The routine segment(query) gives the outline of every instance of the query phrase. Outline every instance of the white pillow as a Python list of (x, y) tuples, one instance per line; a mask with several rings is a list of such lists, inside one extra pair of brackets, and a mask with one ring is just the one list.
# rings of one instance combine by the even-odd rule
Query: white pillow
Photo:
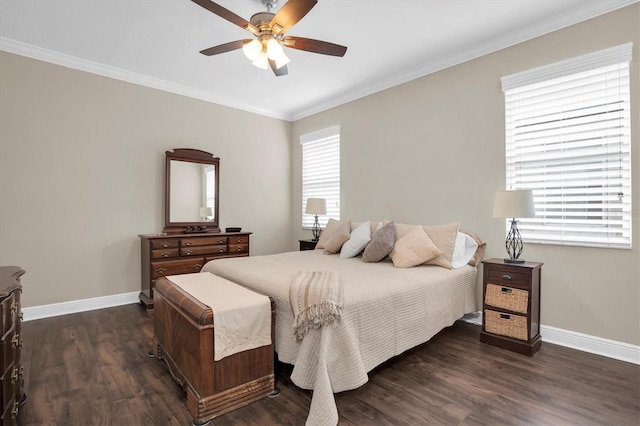
[(350, 238), (342, 247), (340, 254), (340, 258), (349, 258), (357, 256), (366, 246), (371, 239), (370, 221), (366, 221), (359, 226), (350, 234)]
[(467, 264), (473, 257), (478, 247), (478, 244), (472, 237), (465, 233), (461, 232), (457, 232), (455, 244), (451, 263), (454, 268), (458, 268), (463, 266)]

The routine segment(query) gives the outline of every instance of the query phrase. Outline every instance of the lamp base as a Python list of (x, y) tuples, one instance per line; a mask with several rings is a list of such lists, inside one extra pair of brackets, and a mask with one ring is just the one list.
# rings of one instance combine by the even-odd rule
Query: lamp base
[(504, 258), (504, 263), (517, 264), (521, 264), (525, 263), (525, 260), (519, 259), (510, 259)]

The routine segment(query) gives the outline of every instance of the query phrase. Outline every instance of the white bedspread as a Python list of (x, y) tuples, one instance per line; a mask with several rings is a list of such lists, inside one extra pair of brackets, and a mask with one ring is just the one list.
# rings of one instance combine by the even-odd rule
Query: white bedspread
[[(368, 381), (367, 372), (388, 359), (427, 341), (442, 329), (451, 325), (465, 314), (477, 311), (476, 284), (477, 269), (468, 265), (453, 271), (437, 266), (421, 266), (407, 269), (395, 268), (390, 262), (364, 263), (360, 257), (344, 259), (336, 255), (324, 255), (322, 250), (312, 250), (271, 255), (213, 260), (204, 266), (202, 272), (211, 272), (266, 295), (273, 297), (276, 303), (276, 350), (281, 361), (295, 365), (290, 379), (299, 387), (314, 390), (307, 425), (335, 425), (339, 421), (333, 393), (357, 388)], [(310, 330), (301, 343), (296, 341), (293, 331), (293, 316), (289, 300), (289, 285), (297, 272), (312, 271), (332, 271), (342, 277), (344, 289), (344, 305), (341, 321), (334, 327)]]

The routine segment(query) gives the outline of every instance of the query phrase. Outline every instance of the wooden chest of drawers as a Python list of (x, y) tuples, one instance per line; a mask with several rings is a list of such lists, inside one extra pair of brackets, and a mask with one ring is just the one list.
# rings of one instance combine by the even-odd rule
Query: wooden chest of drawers
[(541, 347), (540, 322), (540, 288), (542, 263), (528, 262), (518, 264), (514, 263), (505, 263), (503, 259), (491, 259), (483, 261), (483, 325), (480, 337), (481, 342), (488, 343), (528, 355), (532, 355)]
[(199, 272), (206, 262), (217, 258), (249, 256), (249, 241), (250, 231), (237, 233), (148, 235), (139, 235), (141, 242), (142, 281), (139, 299), (148, 309), (153, 308), (153, 296), (156, 280), (165, 276)]
[(20, 268), (14, 266), (0, 267), (0, 326), (2, 330), (0, 341), (0, 398), (1, 404), (0, 426), (16, 425), (19, 406), (27, 400), (23, 390), (23, 370), (20, 359), (22, 345), (21, 330), (21, 324), (22, 318), (20, 298), (22, 289), (20, 281), (20, 277), (26, 272)]

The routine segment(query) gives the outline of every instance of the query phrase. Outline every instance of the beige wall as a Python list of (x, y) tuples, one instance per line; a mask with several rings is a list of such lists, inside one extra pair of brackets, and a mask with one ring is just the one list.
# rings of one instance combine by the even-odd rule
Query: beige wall
[(500, 82), (502, 76), (628, 42), (634, 42), (631, 76), (632, 98), (633, 250), (600, 249), (526, 244), (523, 255), (528, 260), (544, 262), (542, 277), (542, 324), (636, 345), (640, 344), (640, 197), (639, 94), (638, 47), (640, 43), (640, 6), (636, 4), (603, 16), (500, 51), (295, 122), (292, 137), (293, 232), (296, 238), (309, 238), (310, 231), (301, 229), (300, 146), (299, 135), (338, 124), (342, 126), (341, 153), (341, 194), (342, 218), (357, 220), (387, 218), (406, 223), (439, 224), (460, 221), (463, 228), (476, 232), (488, 242), (487, 257), (504, 257), (505, 224), (502, 220), (492, 218), (493, 193), (504, 188), (505, 175), (504, 130), (504, 100)]
[(220, 157), (220, 227), (239, 226), (254, 233), (251, 242), (252, 254), (267, 254), (288, 249), (291, 241), (290, 210), (290, 123), (54, 65), (0, 51), (0, 265), (19, 265), (25, 269), (23, 303), (27, 307), (140, 291), (140, 244), (137, 234), (161, 232), (164, 224), (164, 151), (176, 148), (194, 148), (211, 152)]

